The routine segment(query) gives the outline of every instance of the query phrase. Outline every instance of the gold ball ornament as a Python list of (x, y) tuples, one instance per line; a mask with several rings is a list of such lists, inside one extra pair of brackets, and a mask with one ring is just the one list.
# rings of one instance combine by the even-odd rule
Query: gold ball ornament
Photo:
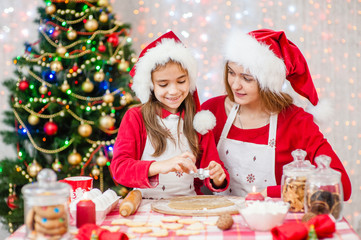
[(66, 54), (67, 50), (65, 47), (61, 46), (60, 46), (56, 49), (56, 53), (61, 56), (64, 56)]
[(54, 13), (55, 13), (56, 9), (56, 6), (53, 4), (50, 5), (45, 8), (45, 10), (46, 14), (51, 15)]
[(63, 68), (62, 63), (60, 61), (56, 60), (54, 62), (53, 60), (50, 64), (50, 69), (53, 71), (58, 72), (62, 70)]
[(103, 97), (103, 101), (106, 103), (113, 103), (114, 101), (114, 95), (109, 93), (108, 91)]
[(52, 163), (52, 169), (57, 172), (60, 172), (63, 166), (62, 166), (61, 162), (57, 159)]
[(133, 100), (133, 96), (130, 94), (132, 93), (126, 92), (124, 95), (127, 102), (128, 103), (132, 102)]
[(99, 7), (105, 7), (109, 5), (108, 0), (99, 0), (97, 3)]
[(87, 31), (92, 32), (98, 29), (98, 25), (99, 25), (97, 21), (98, 20), (92, 19), (88, 19), (85, 24), (84, 26)]
[(80, 126), (79, 124), (78, 131), (79, 135), (83, 137), (89, 137), (92, 133), (92, 128), (89, 124), (83, 123)]
[(33, 126), (37, 125), (38, 124), (40, 120), (38, 116), (34, 115), (29, 115), (28, 119), (28, 123)]
[(104, 72), (101, 70), (100, 71), (95, 73), (94, 76), (94, 81), (98, 82), (102, 82), (104, 80), (105, 76)]
[(123, 72), (127, 72), (127, 71), (129, 67), (129, 62), (124, 60), (120, 60), (122, 61), (118, 64), (118, 69)]
[(68, 160), (69, 164), (73, 165), (77, 165), (80, 164), (82, 158), (80, 154), (76, 152), (71, 153), (68, 157)]
[(35, 159), (34, 158), (33, 162), (28, 165), (27, 170), (28, 174), (32, 177), (38, 176), (37, 175), (41, 170), (42, 168), (40, 164), (39, 165)]
[(122, 106), (126, 106), (127, 104), (127, 100), (126, 102), (125, 97), (121, 97), (123, 98), (120, 98), (120, 103)]
[(73, 40), (77, 38), (77, 33), (74, 29), (70, 28), (67, 32), (67, 36), (68, 40)]
[(109, 129), (114, 126), (115, 122), (115, 119), (108, 115), (104, 115), (106, 116), (102, 116), (99, 121), (100, 126), (104, 129)]
[(93, 167), (91, 172), (93, 176), (99, 176), (100, 175), (100, 171), (98, 167), (95, 166)]
[(64, 92), (66, 92), (69, 88), (70, 90), (70, 86), (66, 80), (65, 80), (61, 86), (60, 87), (61, 91)]
[(104, 23), (108, 22), (109, 16), (108, 18), (108, 14), (103, 11), (100, 15), (99, 17), (99, 21), (103, 23)]
[(102, 154), (98, 156), (96, 160), (97, 165), (101, 167), (105, 166), (108, 161), (108, 159)]
[(82, 90), (87, 93), (88, 93), (92, 92), (94, 88), (94, 84), (88, 79), (82, 84)]
[(118, 195), (125, 197), (129, 191), (126, 187), (122, 187), (118, 192)]
[(48, 89), (46, 85), (41, 85), (39, 88), (39, 93), (42, 94), (46, 94), (48, 91)]

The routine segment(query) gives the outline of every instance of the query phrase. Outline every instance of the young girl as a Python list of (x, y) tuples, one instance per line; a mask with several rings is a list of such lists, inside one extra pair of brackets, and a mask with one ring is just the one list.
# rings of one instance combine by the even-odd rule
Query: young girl
[(124, 186), (140, 189), (144, 198), (167, 198), (182, 195), (190, 195), (201, 194), (200, 187), (204, 184), (197, 178), (191, 173), (197, 173), (197, 169), (202, 168), (208, 170), (210, 177), (204, 180), (205, 184), (211, 191), (220, 192), (228, 188), (229, 176), (219, 158), (211, 129), (215, 126), (215, 117), (208, 111), (198, 112), (200, 108), (196, 87), (196, 61), (189, 50), (184, 46), (173, 32), (168, 32), (147, 46), (141, 53), (138, 61), (130, 73), (133, 78), (132, 88), (142, 103), (140, 106), (129, 109), (122, 119), (114, 149), (114, 155), (110, 166), (115, 180)]

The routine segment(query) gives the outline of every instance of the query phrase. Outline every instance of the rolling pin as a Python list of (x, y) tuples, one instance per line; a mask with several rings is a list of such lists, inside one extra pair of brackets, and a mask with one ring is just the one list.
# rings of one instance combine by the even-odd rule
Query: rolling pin
[(142, 199), (142, 195), (140, 191), (138, 190), (131, 190), (121, 203), (119, 207), (119, 213), (124, 217), (134, 214), (134, 213), (138, 208), (140, 204)]

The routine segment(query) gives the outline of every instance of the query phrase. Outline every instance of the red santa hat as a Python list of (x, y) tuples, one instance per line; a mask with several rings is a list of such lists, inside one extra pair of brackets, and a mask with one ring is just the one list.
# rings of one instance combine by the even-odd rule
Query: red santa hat
[(243, 66), (247, 70), (257, 79), (260, 85), (261, 89), (267, 89), (277, 94), (282, 92), (286, 78), (295, 92), (309, 100), (313, 107), (308, 109), (314, 116), (316, 120), (323, 121), (327, 117), (331, 110), (329, 104), (325, 102), (319, 104), (319, 100), (306, 60), (297, 46), (288, 39), (283, 31), (275, 31), (267, 29), (260, 29), (262, 30), (251, 31), (247, 35), (238, 30), (232, 31), (225, 46), (225, 59), (236, 63)]
[(189, 48), (186, 48), (177, 36), (171, 31), (169, 31), (152, 42), (145, 48), (144, 48), (140, 54), (137, 62), (129, 73), (133, 78), (132, 90), (133, 90), (142, 103), (146, 103), (149, 99), (154, 86), (150, 75), (157, 65), (163, 65), (172, 60), (181, 64), (183, 68), (187, 70), (190, 83), (190, 91), (192, 94), (195, 102), (197, 114), (194, 119), (193, 124), (195, 130), (202, 134), (206, 133), (214, 127), (216, 121), (214, 115), (209, 111), (201, 111), (198, 94), (196, 90), (197, 68), (197, 62)]
[(197, 67), (197, 62), (190, 50), (184, 46), (178, 37), (171, 31), (164, 34), (144, 48), (140, 54), (138, 61), (129, 73), (133, 78), (133, 82), (132, 89), (140, 100), (143, 103), (147, 102), (151, 96), (151, 92), (154, 88), (151, 78), (151, 73), (157, 65), (163, 65), (170, 60), (172, 60), (180, 63), (184, 69), (187, 69), (190, 81), (190, 90), (192, 94), (196, 90)]

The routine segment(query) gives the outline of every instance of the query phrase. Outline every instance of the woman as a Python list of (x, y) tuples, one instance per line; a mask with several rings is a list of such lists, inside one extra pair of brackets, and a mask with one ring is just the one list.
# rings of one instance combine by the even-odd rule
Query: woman
[(319, 129), (318, 125), (314, 121), (314, 116), (293, 104), (293, 98), (282, 89), (287, 78), (294, 91), (306, 98), (314, 105), (313, 112), (320, 114), (322, 109), (305, 59), (300, 51), (292, 42), (288, 40), (283, 32), (264, 29), (244, 34), (238, 31), (234, 31), (229, 35), (225, 49), (225, 77), (224, 81), (227, 95), (216, 97), (205, 102), (201, 108), (209, 110), (216, 116), (217, 122), (216, 126), (213, 130), (219, 154), (230, 175), (230, 186), (225, 194), (245, 196), (254, 186), (265, 195), (272, 197), (281, 197), (281, 181), (283, 166), (293, 161), (291, 152), (297, 149), (301, 149), (307, 152), (307, 158), (313, 165), (316, 156), (325, 155), (332, 157), (331, 168), (341, 172), (345, 200), (348, 200), (351, 194), (351, 184), (348, 176), (341, 162)]

